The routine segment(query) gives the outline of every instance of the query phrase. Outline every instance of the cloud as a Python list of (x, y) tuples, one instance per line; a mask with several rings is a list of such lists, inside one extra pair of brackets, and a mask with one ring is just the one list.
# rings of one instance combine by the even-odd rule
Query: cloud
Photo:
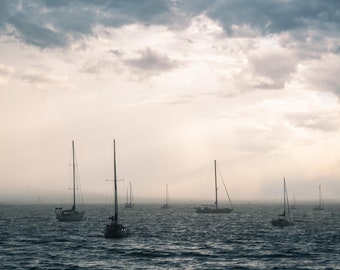
[(177, 1), (155, 0), (134, 1), (130, 0), (119, 0), (113, 1), (107, 0), (87, 1), (89, 0), (61, 1), (48, 0), (44, 1), (0, 1), (0, 29), (5, 33), (10, 30), (4, 30), (4, 25), (9, 24), (17, 30), (17, 38), (28, 44), (44, 48), (63, 47), (68, 46), (71, 39), (81, 39), (88, 35), (95, 35), (93, 28), (98, 25), (115, 28), (130, 24), (161, 25), (175, 29), (186, 29), (191, 18), (204, 14), (222, 26), (228, 35), (234, 36), (254, 37), (254, 34), (265, 36), (287, 32), (298, 32), (298, 35), (289, 35), (293, 39), (301, 39), (304, 43), (308, 42), (309, 35), (304, 35), (311, 29), (320, 32), (325, 36), (338, 36), (340, 27), (338, 0), (319, 1), (315, 0), (310, 2), (285, 0), (279, 1), (257, 0), (250, 1), (244, 0), (234, 0), (228, 1), (214, 0), (210, 1), (200, 0), (181, 0)]
[(127, 65), (132, 67), (139, 72), (144, 73), (151, 75), (158, 74), (165, 71), (169, 71), (173, 69), (178, 67), (178, 62), (174, 60), (172, 60), (168, 57), (166, 55), (162, 55), (160, 54), (156, 51), (149, 49), (151, 48), (146, 48), (145, 50), (141, 50), (138, 52), (139, 56), (134, 58), (127, 59), (123, 62)]
[(310, 61), (308, 65), (303, 66), (301, 72), (304, 77), (308, 83), (309, 87), (314, 90), (321, 91), (326, 91), (331, 92), (340, 98), (340, 82), (338, 78), (340, 71), (340, 55), (324, 55), (321, 59), (317, 59)]
[(160, 98), (161, 99), (146, 100), (140, 105), (144, 106), (149, 106), (168, 105), (173, 105), (186, 104), (191, 102), (195, 97), (195, 95), (187, 94), (182, 94), (184, 95), (180, 95), (172, 97)]
[(90, 60), (83, 64), (84, 65), (80, 68), (80, 72), (81, 72), (98, 75), (102, 73), (103, 72), (109, 72), (113, 70), (111, 69), (117, 70), (117, 66), (113, 64), (115, 62), (109, 59), (98, 59), (96, 60)]
[(0, 29), (3, 28), (7, 20), (10, 13), (10, 7), (11, 1), (0, 1)]
[(67, 40), (66, 36), (58, 32), (39, 25), (35, 23), (30, 22), (28, 18), (23, 14), (20, 13), (15, 16), (11, 17), (8, 21), (15, 28), (16, 32), (16, 36), (20, 39), (22, 39), (25, 43), (36, 46), (41, 48), (45, 48), (64, 47), (67, 45)]
[(118, 49), (110, 49), (109, 52), (110, 53), (116, 57), (121, 57), (125, 54), (124, 53), (122, 50)]
[(336, 29), (340, 29), (339, 24), (340, 24), (338, 3), (336, 0), (330, 1), (312, 1), (308, 3), (301, 1), (284, 0), (280, 1), (255, 0), (253, 1), (241, 0), (223, 1), (218, 0), (216, 1), (211, 1), (201, 8), (206, 9), (206, 15), (220, 22), (228, 34), (234, 34), (232, 25), (248, 25), (261, 31), (263, 35), (267, 35), (275, 33), (307, 29), (311, 27), (319, 29), (332, 27), (332, 31)]
[(290, 75), (295, 72), (298, 61), (295, 57), (291, 51), (276, 47), (270, 46), (263, 46), (262, 48), (250, 54), (249, 58), (248, 58), (251, 70), (251, 74), (253, 75), (253, 80), (247, 80), (252, 88), (267, 89), (280, 89), (284, 88), (285, 83), (290, 79)]
[(70, 87), (70, 83), (68, 82), (68, 78), (66, 77), (57, 76), (52, 74), (46, 74), (46, 73), (33, 70), (27, 70), (29, 71), (25, 71), (20, 75), (20, 79), (26, 83), (30, 85), (39, 89), (41, 89), (49, 85), (52, 86), (54, 85), (60, 88), (68, 88)]
[(327, 132), (333, 132), (339, 129), (339, 112), (335, 111), (337, 112), (304, 112), (291, 114), (287, 115), (287, 120), (294, 126), (298, 128), (305, 128), (311, 130), (317, 130)]
[(4, 85), (7, 84), (10, 78), (15, 71), (13, 67), (0, 64), (0, 85)]

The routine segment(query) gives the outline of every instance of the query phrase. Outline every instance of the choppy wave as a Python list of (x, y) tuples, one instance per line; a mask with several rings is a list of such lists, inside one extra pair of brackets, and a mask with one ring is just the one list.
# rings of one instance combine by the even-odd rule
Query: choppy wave
[(192, 205), (173, 205), (171, 209), (165, 210), (156, 205), (141, 205), (134, 208), (121, 211), (121, 215), (132, 233), (127, 239), (104, 239), (103, 232), (105, 225), (110, 214), (107, 207), (100, 205), (90, 205), (86, 207), (87, 218), (84, 222), (64, 223), (56, 221), (54, 214), (54, 206), (48, 205), (0, 205), (0, 269), (7, 269), (340, 269), (340, 205), (330, 205), (323, 211), (313, 211), (310, 205), (301, 206), (293, 212), (294, 227), (274, 228), (269, 221), (281, 211), (280, 206), (260, 205), (236, 205), (234, 212), (227, 214), (216, 214), (208, 215), (196, 214)]

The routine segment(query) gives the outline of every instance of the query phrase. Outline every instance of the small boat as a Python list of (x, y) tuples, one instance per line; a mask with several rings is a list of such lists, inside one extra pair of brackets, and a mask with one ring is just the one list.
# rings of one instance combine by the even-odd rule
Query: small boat
[(202, 205), (201, 207), (197, 207), (196, 209), (196, 213), (205, 213), (209, 214), (222, 213), (229, 213), (233, 211), (233, 208), (232, 203), (223, 180), (223, 177), (222, 179), (226, 193), (228, 199), (231, 207), (230, 208), (224, 207), (226, 208), (219, 208), (218, 205), (218, 198), (217, 175), (217, 165), (216, 160), (214, 160), (214, 164), (215, 180), (215, 205)]
[(160, 207), (163, 209), (168, 209), (170, 208), (170, 204), (168, 192), (168, 186), (166, 183), (166, 198), (165, 203)]
[(122, 238), (128, 236), (129, 232), (125, 226), (119, 223), (118, 212), (118, 204), (117, 183), (116, 162), (115, 139), (113, 142), (114, 160), (114, 212), (114, 216), (109, 217), (110, 223), (106, 225), (104, 233), (104, 237), (107, 238)]
[(321, 190), (321, 186), (319, 184), (319, 204), (313, 208), (315, 209), (313, 210), (324, 210), (324, 203), (322, 194)]
[(57, 220), (60, 221), (80, 221), (84, 220), (85, 215), (85, 211), (83, 209), (79, 210), (76, 209), (76, 191), (75, 193), (76, 187), (76, 183), (75, 185), (76, 179), (76, 169), (75, 158), (74, 141), (72, 141), (72, 154), (73, 182), (73, 205), (71, 209), (64, 210), (60, 207), (55, 208), (55, 212)]
[(296, 209), (296, 203), (295, 198), (295, 194), (293, 194), (293, 205), (289, 208), (292, 209)]
[(130, 193), (128, 189), (127, 191), (127, 201), (124, 206), (126, 209), (131, 208), (135, 207), (134, 206), (134, 204), (132, 194), (132, 190), (131, 181), (130, 184)]
[(284, 180), (284, 209), (283, 214), (280, 214), (278, 218), (272, 220), (271, 222), (273, 226), (284, 227), (293, 225), (293, 223), (291, 220), (290, 213), (290, 209), (289, 204), (287, 191), (285, 177)]

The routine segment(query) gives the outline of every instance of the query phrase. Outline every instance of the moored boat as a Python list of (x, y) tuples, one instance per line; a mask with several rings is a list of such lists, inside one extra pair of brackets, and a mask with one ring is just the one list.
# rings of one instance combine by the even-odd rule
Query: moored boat
[(73, 193), (73, 205), (71, 209), (67, 209), (65, 210), (64, 211), (62, 207), (59, 207), (55, 208), (55, 212), (57, 220), (59, 221), (63, 221), (67, 222), (72, 221), (80, 221), (84, 220), (85, 216), (85, 212), (83, 208), (78, 210), (76, 208), (76, 167), (75, 156), (74, 141), (72, 141), (72, 157), (73, 185), (73, 189), (72, 187)]
[(115, 139), (113, 142), (114, 160), (114, 212), (114, 216), (109, 217), (110, 223), (106, 225), (104, 232), (104, 237), (107, 238), (122, 238), (128, 236), (129, 232), (128, 230), (123, 224), (119, 223), (118, 210), (118, 203), (117, 182), (116, 162), (116, 158)]
[(217, 163), (215, 159), (214, 161), (214, 165), (215, 185), (215, 201), (214, 205), (203, 205), (199, 207), (196, 208), (196, 213), (212, 214), (229, 213), (233, 211), (233, 208), (232, 203), (223, 180), (224, 179), (222, 179), (226, 193), (228, 199), (231, 207), (230, 208), (226, 207), (224, 208), (220, 208), (218, 205), (218, 197), (217, 174)]

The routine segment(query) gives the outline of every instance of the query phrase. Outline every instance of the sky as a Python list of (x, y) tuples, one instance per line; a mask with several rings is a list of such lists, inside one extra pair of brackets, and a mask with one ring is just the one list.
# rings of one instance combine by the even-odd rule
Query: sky
[[(181, 200), (193, 202), (214, 201), (214, 160), (217, 160), (219, 170), (233, 201), (281, 200), (283, 196), (283, 178), (287, 179), (288, 196), (317, 202), (319, 184), (326, 202), (340, 199), (340, 8), (338, 0), (308, 0), (304, 1), (282, 0), (118, 0), (74, 1), (32, 0), (0, 0), (0, 201), (65, 202), (71, 198), (72, 160), (71, 141), (75, 142), (77, 166), (84, 202), (108, 202), (112, 193), (112, 180), (113, 154), (113, 139), (116, 139), (117, 167), (119, 192), (121, 202), (125, 201), (126, 191), (131, 181), (135, 201), (152, 200), (164, 203), (166, 183), (171, 201)], [(219, 181), (219, 197), (224, 201), (223, 186)]]

